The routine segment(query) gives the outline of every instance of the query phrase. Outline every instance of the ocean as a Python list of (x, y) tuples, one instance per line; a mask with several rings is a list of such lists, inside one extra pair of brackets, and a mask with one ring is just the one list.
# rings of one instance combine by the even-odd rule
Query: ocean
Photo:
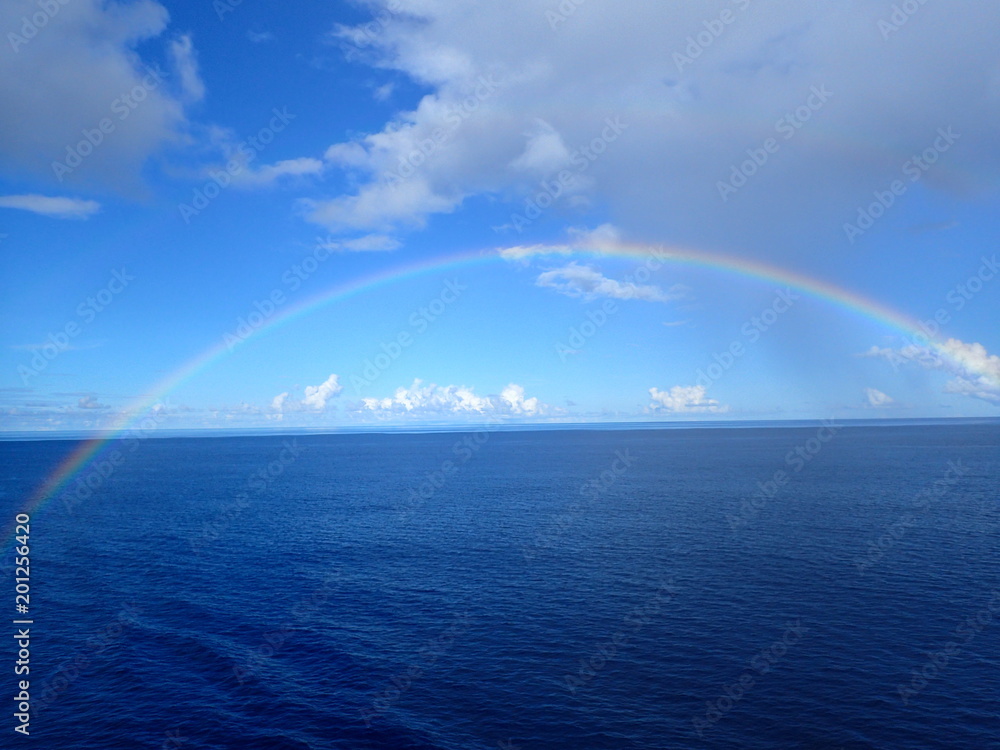
[[(32, 514), (30, 526), (30, 739), (13, 732), (15, 638), (5, 637), (3, 686), (8, 707), (0, 747), (89, 750), (237, 748), (247, 750), (404, 749), (868, 748), (1000, 748), (1000, 421), (879, 426), (838, 423), (674, 429), (584, 429), (448, 432), (175, 437), (108, 445), (122, 457), (89, 491), (68, 490)], [(3, 523), (11, 523), (26, 499), (78, 444), (71, 440), (0, 441)], [(2, 585), (14, 599), (14, 569), (7, 554)]]

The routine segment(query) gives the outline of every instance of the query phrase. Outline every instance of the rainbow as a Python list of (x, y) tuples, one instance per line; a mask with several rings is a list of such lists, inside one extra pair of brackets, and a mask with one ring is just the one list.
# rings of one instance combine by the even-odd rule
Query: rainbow
[[(394, 267), (329, 288), (275, 314), (246, 338), (254, 338), (271, 332), (327, 306), (379, 288), (432, 272), (448, 272), (471, 264), (520, 260), (558, 256), (566, 258), (577, 256), (615, 257), (646, 261), (654, 258), (662, 262), (704, 268), (747, 279), (785, 286), (901, 332), (917, 345), (929, 347), (964, 370), (970, 370), (940, 340), (927, 336), (917, 321), (880, 303), (835, 285), (794, 271), (731, 255), (673, 247), (631, 244), (614, 241), (603, 241), (568, 245), (538, 245), (501, 250), (467, 252)], [(82, 442), (42, 484), (25, 503), (22, 513), (34, 514), (59, 493), (99, 452), (108, 442), (122, 435), (171, 391), (194, 377), (231, 352), (231, 348), (220, 334), (220, 342), (202, 352), (156, 383), (125, 409), (113, 424), (98, 435)], [(3, 538), (9, 543), (13, 529), (12, 525)]]

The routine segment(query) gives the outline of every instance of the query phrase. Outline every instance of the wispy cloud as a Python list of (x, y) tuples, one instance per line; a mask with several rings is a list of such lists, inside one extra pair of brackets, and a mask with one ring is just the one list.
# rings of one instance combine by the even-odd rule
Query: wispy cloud
[(649, 390), (651, 400), (648, 409), (652, 412), (681, 413), (724, 413), (729, 411), (729, 405), (721, 405), (716, 399), (705, 398), (706, 388), (700, 385), (693, 386), (675, 386), (664, 392), (652, 386)]
[(332, 243), (327, 246), (331, 249), (335, 249), (352, 252), (382, 252), (395, 250), (402, 246), (400, 242), (394, 238), (380, 234), (371, 234), (360, 237)]
[(572, 262), (566, 266), (541, 273), (536, 280), (536, 285), (551, 288), (562, 294), (589, 300), (605, 297), (624, 300), (643, 300), (653, 302), (667, 302), (683, 299), (687, 296), (686, 288), (678, 284), (665, 291), (656, 285), (638, 284), (628, 280), (622, 281), (609, 278), (593, 267)]
[(99, 402), (97, 398), (91, 395), (83, 397), (78, 400), (77, 406), (79, 409), (94, 410), (106, 410), (111, 408), (110, 406)]
[(874, 408), (881, 408), (895, 404), (895, 400), (883, 392), (872, 387), (868, 387), (864, 390), (868, 406)]
[(41, 215), (59, 219), (86, 219), (98, 212), (102, 206), (97, 201), (63, 197), (53, 197), (36, 194), (0, 196), (0, 208), (11, 208), (29, 211)]
[(1000, 403), (1000, 356), (990, 354), (982, 344), (975, 342), (969, 343), (953, 338), (947, 340), (936, 349), (911, 345), (896, 349), (873, 346), (860, 356), (884, 358), (895, 367), (914, 364), (926, 369), (941, 370), (957, 376), (946, 384), (945, 392), (970, 396), (993, 403)]
[[(106, 342), (102, 340), (87, 343), (67, 344), (58, 348), (62, 351), (78, 351), (94, 349), (103, 346)], [(15, 344), (9, 345), (9, 349), (28, 351), (37, 351), (54, 345), (49, 341), (30, 344)]]
[(318, 159), (307, 157), (278, 161), (274, 164), (265, 165), (255, 169), (246, 168), (233, 175), (233, 183), (234, 187), (253, 188), (258, 188), (271, 186), (284, 179), (289, 179), (320, 175), (324, 168), (323, 162)]
[(180, 80), (182, 90), (186, 102), (197, 102), (205, 97), (205, 87), (199, 73), (197, 60), (190, 35), (183, 35), (170, 42), (169, 49), (174, 67)]

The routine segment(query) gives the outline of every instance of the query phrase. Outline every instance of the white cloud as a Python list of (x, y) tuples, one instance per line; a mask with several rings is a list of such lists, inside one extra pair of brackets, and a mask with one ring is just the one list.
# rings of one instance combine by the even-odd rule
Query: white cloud
[(199, 75), (197, 60), (190, 35), (183, 35), (170, 42), (169, 50), (175, 69), (180, 80), (182, 91), (186, 102), (197, 102), (205, 97), (205, 87)]
[(606, 277), (600, 272), (592, 267), (571, 262), (566, 266), (541, 273), (535, 281), (538, 286), (551, 288), (564, 295), (591, 300), (603, 297), (626, 300), (634, 299), (655, 302), (667, 302), (685, 298), (686, 289), (678, 284), (665, 291), (656, 285), (638, 284), (631, 281), (619, 281)]
[(989, 381), (993, 387), (1000, 387), (1000, 356), (990, 355), (981, 343), (965, 343), (958, 339), (950, 338), (941, 346), (947, 354), (956, 359), (966, 372)]
[(308, 157), (301, 157), (282, 161), (254, 168), (246, 167), (232, 175), (232, 182), (234, 187), (253, 188), (268, 187), (283, 179), (313, 176), (322, 174), (324, 167), (323, 162), (317, 159)]
[(566, 230), (572, 243), (562, 244), (540, 244), (513, 246), (499, 249), (498, 254), (506, 260), (526, 262), (533, 258), (549, 255), (571, 255), (575, 249), (587, 249), (598, 248), (610, 244), (618, 244), (621, 240), (621, 232), (617, 227), (609, 223), (605, 223), (593, 229), (585, 227), (570, 227)]
[(431, 62), (442, 71), (449, 70), (458, 77), (448, 83), (445, 89), (423, 97), (415, 110), (398, 113), (382, 131), (363, 136), (355, 140), (333, 144), (325, 155), (331, 163), (361, 174), (361, 186), (355, 193), (306, 202), (305, 218), (334, 230), (409, 228), (422, 227), (430, 214), (452, 212), (468, 196), (503, 185), (506, 167), (518, 154), (510, 146), (516, 142), (518, 134), (510, 133), (504, 140), (506, 145), (499, 147), (486, 139), (481, 113), (495, 109), (501, 87), (498, 81), (468, 70), (460, 74), (467, 66), (450, 58), (447, 50), (441, 50)]
[(705, 398), (706, 387), (699, 385), (694, 386), (675, 386), (666, 391), (661, 391), (654, 386), (649, 389), (651, 401), (648, 408), (653, 412), (684, 413), (724, 413), (729, 411), (729, 405), (720, 405), (717, 400)]
[(883, 392), (874, 388), (868, 387), (864, 389), (868, 406), (875, 408), (882, 408), (894, 404), (895, 400)]
[(376, 101), (383, 102), (388, 100), (394, 92), (395, 84), (390, 82), (378, 87), (373, 91), (373, 97)]
[(510, 162), (510, 166), (517, 171), (531, 173), (540, 177), (544, 177), (568, 166), (570, 159), (570, 152), (559, 133), (548, 123), (543, 120), (538, 120), (534, 128), (528, 133), (526, 146), (523, 152)]
[(354, 252), (371, 252), (390, 251), (398, 249), (402, 245), (399, 241), (389, 236), (378, 234), (372, 234), (344, 241), (337, 243), (343, 249)]
[(511, 383), (502, 390), (500, 396), (501, 401), (508, 406), (511, 412), (515, 414), (522, 414), (533, 415), (538, 413), (540, 407), (538, 398), (536, 397), (525, 399), (525, 390), (523, 386)]
[(300, 157), (278, 161), (272, 164), (255, 165), (254, 160), (255, 152), (247, 147), (234, 130), (217, 126), (210, 126), (206, 131), (209, 145), (221, 155), (225, 162), (202, 168), (198, 174), (201, 179), (212, 179), (214, 174), (223, 172), (235, 188), (254, 189), (270, 187), (282, 182), (291, 182), (309, 177), (321, 176), (327, 165), (320, 159), (312, 157)]
[(274, 411), (280, 412), (283, 411), (285, 401), (286, 401), (290, 393), (284, 392), (279, 394), (272, 399), (271, 408)]
[[(590, 191), (633, 230), (655, 237), (667, 231), (684, 244), (768, 248), (791, 228), (826, 226), (837, 236), (847, 207), (869, 201), (872, 187), (898, 178), (903, 154), (919, 153), (930, 144), (945, 112), (964, 144), (948, 154), (949, 168), (929, 171), (923, 182), (930, 189), (962, 189), (991, 184), (1000, 171), (1000, 153), (990, 126), (1000, 116), (994, 31), (1000, 8), (986, 0), (919, 6), (919, 17), (886, 41), (877, 25), (891, 10), (883, 3), (773, 0), (762, 13), (755, 3), (731, 8), (734, 20), (690, 65), (674, 59), (719, 11), (704, 3), (622, 3), (588, 0), (553, 31), (535, 0), (485, 0), (474, 5), (423, 0), (368, 0), (377, 21), (370, 28), (337, 26), (332, 37), (357, 47), (357, 59), (410, 77), (429, 91), (412, 111), (399, 112), (377, 131), (336, 146), (358, 146), (348, 169), (357, 170), (358, 189), (317, 200), (306, 217), (332, 228), (421, 227), (430, 214), (451, 212), (471, 195), (508, 197), (516, 207), (539, 186), (524, 177), (557, 167), (567, 155)], [(752, 147), (775, 134), (788, 158), (723, 206), (714, 187)], [(398, 170), (439, 127), (448, 131), (447, 145), (421, 160), (408, 199), (393, 198), (381, 184), (385, 174)], [(833, 92), (831, 101), (788, 141), (774, 131), (777, 118), (803, 105), (815, 85)], [(596, 159), (572, 162), (572, 155), (600, 138), (607, 116), (619, 116), (629, 129)], [(464, 118), (457, 114), (482, 77), (493, 75), (504, 84)], [(843, 143), (862, 144), (853, 159), (843, 159)], [(838, 202), (819, 199), (832, 184), (839, 189)], [(805, 177), (819, 173), (827, 176), (822, 185)], [(925, 54), (930, 45), (940, 50), (932, 59)]]
[(593, 229), (585, 227), (569, 227), (568, 232), (574, 243), (583, 247), (591, 247), (618, 243), (621, 239), (621, 233), (618, 227), (610, 223), (604, 223)]
[(333, 164), (338, 166), (357, 169), (362, 168), (366, 165), (368, 158), (368, 152), (362, 144), (355, 141), (340, 143), (329, 146), (324, 154), (324, 158)]
[(499, 395), (478, 396), (472, 388), (464, 386), (438, 386), (434, 384), (423, 385), (423, 381), (415, 379), (410, 387), (398, 387), (392, 396), (383, 398), (362, 398), (363, 411), (387, 415), (418, 415), (427, 416), (470, 415), (536, 416), (548, 413), (551, 407), (540, 402), (537, 397), (526, 398), (523, 386), (512, 383), (505, 387)]
[(375, 182), (367, 184), (355, 195), (343, 196), (328, 200), (307, 199), (302, 201), (306, 218), (313, 222), (327, 227), (334, 231), (367, 230), (387, 231), (400, 227), (416, 228), (423, 226), (427, 215), (434, 213), (451, 213), (461, 202), (465, 194), (438, 195), (425, 179), (413, 177), (399, 183)]
[(247, 30), (247, 38), (253, 43), (257, 44), (272, 41), (274, 38), (273, 34), (269, 32), (255, 32), (252, 30)]
[(331, 374), (328, 379), (318, 386), (307, 386), (304, 390), (305, 396), (301, 403), (306, 407), (321, 411), (326, 408), (327, 401), (336, 396), (343, 390), (343, 386), (339, 384), (339, 379), (337, 374)]
[[(162, 34), (170, 17), (164, 5), (148, 0), (123, 3), (88, 0), (57, 3), (58, 11), (29, 39), (23, 37), (24, 20), (42, 12), (36, 0), (6, 0), (0, 4), (0, 28), (4, 28), (4, 44), (0, 45), (0, 159), (6, 170), (31, 173), (56, 182), (60, 175), (66, 183), (94, 183), (124, 189), (139, 185), (141, 167), (148, 157), (167, 143), (177, 141), (187, 126), (181, 98), (170, 90), (170, 78), (149, 75), (154, 69), (136, 53), (137, 48)], [(83, 131), (96, 129), (105, 117), (116, 126), (81, 164), (68, 174), (55, 175), (53, 163), (67, 160), (68, 151), (81, 141)], [(139, 86), (147, 91), (144, 99), (130, 108), (121, 97)], [(123, 106), (129, 114), (126, 120), (119, 119)]]
[(957, 378), (946, 383), (944, 390), (948, 393), (964, 395), (1000, 405), (1000, 390), (993, 384), (989, 382), (984, 378)]
[(500, 249), (498, 254), (504, 259), (512, 261), (525, 261), (538, 256), (543, 255), (555, 254), (560, 255), (568, 255), (573, 252), (573, 248), (568, 245), (545, 245), (538, 244), (526, 246), (516, 246)]
[(96, 201), (62, 197), (52, 197), (35, 194), (0, 196), (0, 208), (11, 208), (25, 210), (42, 215), (60, 219), (86, 219), (99, 211), (102, 206)]
[(873, 346), (860, 356), (883, 358), (890, 362), (894, 368), (904, 365), (916, 364), (926, 369), (941, 370), (957, 376), (946, 384), (945, 392), (965, 395), (1000, 404), (1000, 356), (990, 354), (981, 343), (968, 343), (952, 338), (939, 345), (939, 350), (911, 344), (898, 349)]

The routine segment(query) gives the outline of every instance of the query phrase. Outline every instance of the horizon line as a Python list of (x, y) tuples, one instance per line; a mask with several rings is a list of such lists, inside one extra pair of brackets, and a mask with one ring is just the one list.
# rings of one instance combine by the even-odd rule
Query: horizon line
[[(206, 437), (303, 436), (349, 434), (424, 433), (460, 433), (484, 429), (484, 425), (491, 431), (536, 431), (581, 428), (615, 428), (670, 429), (737, 428), (742, 424), (775, 426), (809, 424), (827, 422), (852, 423), (866, 423), (870, 426), (891, 426), (895, 423), (950, 423), (959, 422), (1000, 423), (1000, 416), (976, 416), (972, 417), (808, 417), (777, 419), (744, 418), (705, 420), (654, 420), (537, 422), (521, 421), (494, 423), (475, 421), (456, 423), (441, 423), (427, 422), (415, 424), (398, 423), (382, 425), (348, 425), (309, 427), (299, 426), (286, 429), (264, 427), (191, 427), (161, 428), (142, 439), (175, 439), (179, 437)], [(0, 430), (0, 442), (39, 441), (44, 440), (73, 442), (100, 439), (107, 434), (102, 432), (43, 430), (14, 431)], [(104, 442), (112, 442), (126, 437), (106, 436)]]

